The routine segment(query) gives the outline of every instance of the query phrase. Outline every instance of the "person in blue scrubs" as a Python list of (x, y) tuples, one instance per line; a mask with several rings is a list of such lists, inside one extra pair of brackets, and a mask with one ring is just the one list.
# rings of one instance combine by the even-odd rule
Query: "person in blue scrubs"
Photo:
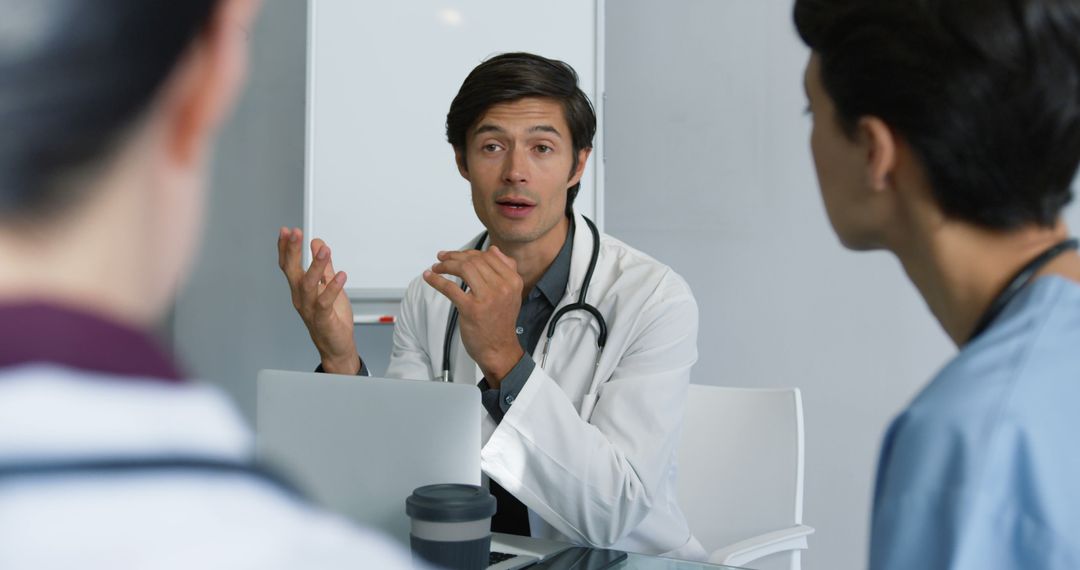
[(892, 423), (883, 442), (874, 498), (869, 566), (873, 569), (1080, 569), (1080, 308), (1080, 259), (1062, 217), (1080, 162), (1080, 5), (1074, 0), (981, 1), (841, 0), (796, 0), (793, 16), (799, 33), (811, 50), (804, 80), (813, 121), (811, 146), (821, 191), (830, 221), (842, 244), (853, 250), (887, 250), (894, 253), (959, 352)]

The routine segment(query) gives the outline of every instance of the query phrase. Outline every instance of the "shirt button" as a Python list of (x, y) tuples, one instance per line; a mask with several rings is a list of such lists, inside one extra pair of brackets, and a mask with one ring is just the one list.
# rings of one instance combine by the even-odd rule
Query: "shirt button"
[(524, 333), (524, 328), (520, 326), (518, 326), (515, 330), (517, 335), (520, 335)]
[(513, 395), (512, 394), (505, 396), (504, 400), (507, 405), (512, 405), (515, 399)]

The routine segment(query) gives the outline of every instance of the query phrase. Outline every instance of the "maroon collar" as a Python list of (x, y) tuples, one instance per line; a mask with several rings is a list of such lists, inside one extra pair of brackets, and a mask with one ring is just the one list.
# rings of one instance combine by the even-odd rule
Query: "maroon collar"
[(92, 313), (41, 302), (28, 302), (20, 304), (0, 304), (0, 368), (30, 363), (51, 363), (89, 371), (134, 378), (153, 379), (169, 382), (181, 382), (182, 378), (172, 358), (146, 333)]

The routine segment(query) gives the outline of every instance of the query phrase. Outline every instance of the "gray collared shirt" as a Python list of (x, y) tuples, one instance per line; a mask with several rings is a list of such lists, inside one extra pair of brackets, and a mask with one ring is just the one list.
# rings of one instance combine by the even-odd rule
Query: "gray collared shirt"
[(521, 346), (525, 353), (515, 366), (500, 383), (499, 389), (492, 389), (484, 378), (478, 385), (482, 392), (482, 403), (494, 420), (498, 423), (509, 409), (520, 392), (524, 387), (536, 364), (531, 355), (544, 335), (545, 326), (565, 293), (568, 283), (574, 234), (574, 225), (572, 219), (567, 235), (562, 247), (553, 262), (522, 303), (516, 323), (516, 332)]

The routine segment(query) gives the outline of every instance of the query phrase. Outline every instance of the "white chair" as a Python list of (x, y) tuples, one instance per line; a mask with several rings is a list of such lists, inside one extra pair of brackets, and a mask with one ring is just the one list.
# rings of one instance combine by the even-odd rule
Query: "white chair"
[(752, 389), (691, 385), (682, 440), (678, 453), (679, 470), (678, 497), (692, 531), (710, 553), (709, 562), (764, 570), (769, 569), (800, 570), (800, 551), (807, 548), (807, 536), (815, 531), (802, 523), (804, 442), (801, 394), (798, 389)]

